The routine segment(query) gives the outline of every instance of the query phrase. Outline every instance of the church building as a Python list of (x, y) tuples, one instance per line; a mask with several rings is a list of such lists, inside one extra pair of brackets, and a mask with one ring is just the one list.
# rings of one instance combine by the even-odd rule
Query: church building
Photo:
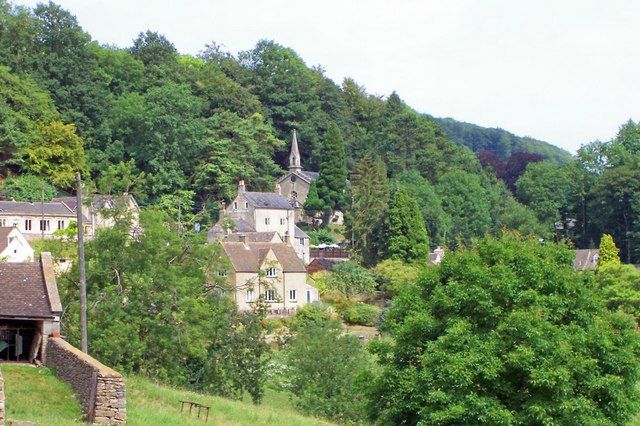
[(289, 201), (295, 210), (295, 221), (301, 221), (303, 214), (303, 205), (308, 195), (311, 182), (317, 179), (319, 175), (317, 172), (303, 171), (301, 164), (301, 158), (298, 146), (297, 135), (295, 128), (293, 132), (289, 161), (288, 173), (281, 177), (276, 182), (276, 192)]

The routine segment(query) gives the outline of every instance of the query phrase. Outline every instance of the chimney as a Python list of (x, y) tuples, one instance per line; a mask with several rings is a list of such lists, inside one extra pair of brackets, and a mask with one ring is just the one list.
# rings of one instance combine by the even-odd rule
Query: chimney
[(240, 180), (238, 184), (238, 193), (244, 193), (246, 188), (245, 187), (245, 182), (244, 180)]
[(283, 242), (286, 244), (290, 244), (290, 238), (289, 233), (290, 232), (286, 231), (283, 238)]

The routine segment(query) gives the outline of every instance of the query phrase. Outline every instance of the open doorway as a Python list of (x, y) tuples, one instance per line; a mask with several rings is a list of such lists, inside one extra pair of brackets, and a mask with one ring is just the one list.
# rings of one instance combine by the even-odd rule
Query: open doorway
[(40, 348), (42, 339), (42, 325), (41, 321), (27, 320), (0, 320), (0, 362), (5, 361), (32, 362), (39, 357)]

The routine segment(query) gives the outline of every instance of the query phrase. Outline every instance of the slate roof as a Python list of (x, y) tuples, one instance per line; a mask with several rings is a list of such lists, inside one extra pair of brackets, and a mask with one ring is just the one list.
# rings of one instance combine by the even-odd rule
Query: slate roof
[(229, 258), (233, 267), (236, 272), (257, 272), (262, 264), (270, 249), (272, 250), (278, 261), (281, 265), (284, 273), (293, 272), (306, 272), (306, 268), (291, 245), (280, 243), (246, 242), (248, 243), (232, 242), (223, 242), (222, 247)]
[(319, 173), (317, 172), (305, 171), (289, 171), (289, 172), (282, 176), (277, 180), (278, 183), (282, 182), (287, 179), (292, 175), (294, 175), (305, 181), (308, 183), (319, 178)]
[(0, 227), (0, 253), (6, 249), (8, 245), (9, 241), (8, 240), (9, 235), (14, 228), (12, 227)]
[(274, 193), (252, 192), (244, 192), (244, 196), (246, 200), (251, 206), (255, 208), (276, 209), (284, 209), (288, 210), (292, 209), (291, 204), (284, 198), (280, 195)]
[(294, 238), (302, 238), (309, 239), (309, 236), (297, 226), (295, 226), (294, 231)]
[(300, 172), (307, 176), (310, 180), (314, 180), (318, 179), (319, 175), (319, 173), (317, 172), (305, 171)]
[[(52, 304), (47, 287), (43, 270), (43, 262), (11, 263), (0, 263), (0, 309), (0, 317), (50, 318), (59, 314), (60, 310), (52, 311)], [(58, 298), (57, 293), (53, 297)]]
[(42, 215), (43, 209), (45, 216), (75, 217), (76, 215), (67, 205), (61, 202), (29, 203), (31, 202), (4, 201), (0, 201), (0, 215), (15, 215), (38, 216)]
[(269, 232), (258, 232), (236, 233), (230, 234), (225, 237), (225, 241), (232, 242), (240, 242), (241, 236), (244, 236), (246, 242), (272, 242), (277, 233), (274, 231)]
[(75, 212), (77, 208), (77, 197), (71, 196), (67, 196), (63, 197), (57, 197), (52, 199), (51, 201), (54, 202), (60, 202), (65, 204), (71, 211)]
[(596, 268), (599, 257), (599, 249), (581, 249), (577, 250), (574, 250), (575, 256), (573, 264), (573, 268), (576, 270), (592, 270)]

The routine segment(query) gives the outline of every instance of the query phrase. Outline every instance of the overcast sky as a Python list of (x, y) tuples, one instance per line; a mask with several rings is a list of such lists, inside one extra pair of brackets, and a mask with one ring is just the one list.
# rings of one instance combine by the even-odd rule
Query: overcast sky
[[(293, 0), (199, 0), (195, 1), (139, 0), (58, 0), (60, 4), (77, 16), (79, 23), (99, 42), (128, 47), (139, 32), (149, 29), (165, 34), (182, 53), (196, 54), (212, 39), (234, 53), (252, 48), (260, 38), (272, 39), (295, 50), (310, 65), (322, 65), (328, 76), (338, 83), (350, 76), (374, 94), (387, 95), (394, 90), (417, 111), (493, 127), (501, 127), (517, 134), (535, 137), (573, 151), (585, 142), (610, 139), (625, 120), (640, 118), (640, 1), (539, 0), (533, 1), (507, 0), (329, 0), (315, 1)], [(35, 5), (38, 1), (16, 0), (16, 4)]]

